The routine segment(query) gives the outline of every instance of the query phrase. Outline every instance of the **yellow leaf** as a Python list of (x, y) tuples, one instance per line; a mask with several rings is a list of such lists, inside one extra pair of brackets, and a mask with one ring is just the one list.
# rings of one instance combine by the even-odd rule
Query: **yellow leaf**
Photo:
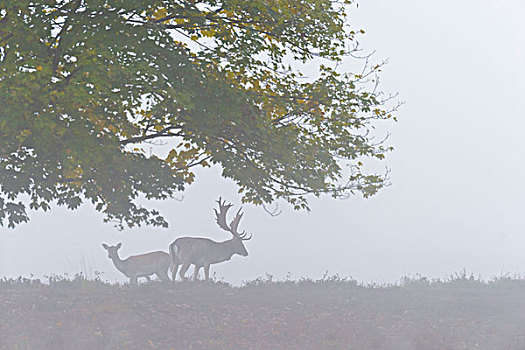
[(154, 19), (156, 20), (160, 19), (164, 17), (166, 17), (167, 13), (167, 9), (165, 8), (159, 8), (153, 15)]

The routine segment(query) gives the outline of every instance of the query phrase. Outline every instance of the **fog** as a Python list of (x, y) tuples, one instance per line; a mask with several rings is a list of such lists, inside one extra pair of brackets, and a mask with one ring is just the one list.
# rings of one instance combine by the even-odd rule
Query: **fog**
[[(522, 213), (525, 203), (523, 128), (525, 124), (522, 98), (525, 94), (525, 4), (519, 0), (397, 1), (361, 1), (351, 16), (354, 28), (363, 28), (366, 32), (360, 43), (366, 51), (376, 50), (375, 59), (389, 58), (391, 62), (383, 69), (381, 90), (388, 92), (399, 92), (400, 100), (406, 101), (397, 114), (399, 122), (385, 127), (392, 133), (388, 142), (396, 149), (387, 158), (392, 184), (370, 199), (355, 197), (345, 200), (334, 200), (327, 197), (311, 198), (311, 212), (297, 212), (281, 202), (282, 215), (271, 217), (260, 207), (246, 205), (240, 227), (254, 236), (246, 245), (250, 255), (245, 258), (236, 255), (231, 261), (212, 266), (211, 273), (216, 278), (236, 284), (269, 274), (278, 278), (320, 278), (326, 273), (368, 282), (394, 282), (405, 276), (443, 277), (464, 269), (486, 279), (504, 273), (525, 275), (525, 236)], [(0, 277), (37, 276), (81, 272), (91, 278), (99, 271), (103, 280), (124, 282), (128, 280), (116, 270), (101, 245), (122, 242), (121, 257), (157, 250), (167, 251), (169, 244), (180, 236), (200, 236), (220, 240), (229, 239), (228, 233), (219, 229), (215, 223), (213, 209), (219, 196), (239, 207), (240, 199), (234, 183), (221, 178), (219, 167), (198, 171), (196, 182), (183, 193), (184, 199), (152, 203), (164, 214), (170, 225), (168, 229), (146, 227), (119, 232), (110, 224), (103, 224), (101, 216), (88, 204), (75, 211), (55, 207), (51, 213), (33, 212), (30, 222), (14, 229), (0, 228)]]

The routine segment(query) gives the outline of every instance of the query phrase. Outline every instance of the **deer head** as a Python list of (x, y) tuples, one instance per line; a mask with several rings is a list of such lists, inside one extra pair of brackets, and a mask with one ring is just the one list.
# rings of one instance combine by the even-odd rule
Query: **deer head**
[(226, 231), (230, 232), (233, 236), (232, 243), (234, 244), (235, 252), (236, 253), (243, 256), (249, 255), (244, 246), (243, 241), (251, 239), (251, 235), (247, 237), (247, 233), (244, 231), (240, 233), (238, 230), (238, 226), (241, 219), (243, 215), (241, 212), (242, 208), (238, 211), (234, 218), (229, 225), (227, 224), (226, 217), (228, 211), (232, 206), (232, 204), (228, 204), (220, 198), (217, 202), (219, 205), (219, 212), (216, 208), (214, 210), (216, 217), (216, 221), (219, 227)]
[(122, 245), (122, 243), (120, 243), (115, 246), (109, 246), (105, 244), (102, 244), (103, 248), (107, 250), (109, 259), (115, 259), (113, 258), (119, 259), (118, 252)]

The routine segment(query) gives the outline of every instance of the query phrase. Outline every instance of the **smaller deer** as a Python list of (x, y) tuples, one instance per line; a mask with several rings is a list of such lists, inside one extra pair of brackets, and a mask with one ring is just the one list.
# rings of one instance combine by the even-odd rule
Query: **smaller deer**
[(105, 244), (102, 244), (103, 248), (107, 250), (108, 256), (113, 262), (117, 269), (126, 276), (130, 278), (130, 284), (136, 285), (138, 277), (144, 277), (149, 281), (149, 276), (155, 274), (162, 281), (169, 281), (168, 271), (170, 266), (170, 254), (161, 251), (157, 251), (135, 256), (131, 256), (123, 260), (119, 258), (118, 251), (122, 247), (122, 243), (120, 243), (115, 246), (109, 246)]

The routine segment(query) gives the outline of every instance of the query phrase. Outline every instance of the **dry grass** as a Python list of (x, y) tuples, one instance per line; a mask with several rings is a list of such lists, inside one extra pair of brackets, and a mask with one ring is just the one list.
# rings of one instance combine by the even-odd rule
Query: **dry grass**
[(147, 283), (134, 287), (106, 283), (97, 278), (88, 281), (80, 275), (70, 278), (54, 276), (42, 281), (31, 279), (0, 280), (0, 349), (225, 349), (488, 349), (525, 349), (525, 280), (518, 277), (501, 276), (488, 282), (462, 272), (441, 280), (429, 280), (423, 277), (406, 278), (396, 285), (364, 285), (334, 276), (315, 281), (310, 279), (275, 281), (269, 276), (235, 287), (223, 282)]

